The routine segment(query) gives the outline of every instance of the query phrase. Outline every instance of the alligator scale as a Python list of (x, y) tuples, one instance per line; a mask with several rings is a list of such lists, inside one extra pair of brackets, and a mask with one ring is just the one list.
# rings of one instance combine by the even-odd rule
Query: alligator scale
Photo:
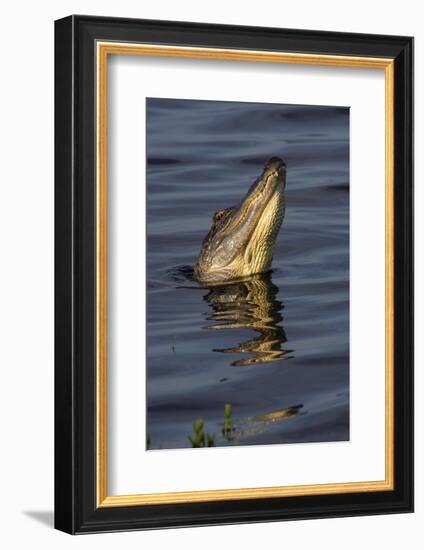
[(233, 280), (268, 271), (271, 267), (277, 236), (284, 218), (285, 206), (284, 194), (286, 179), (286, 166), (283, 160), (277, 157), (273, 157), (267, 161), (261, 175), (253, 184), (240, 204), (216, 212), (213, 217), (212, 227), (204, 239), (199, 256), (194, 267), (194, 275), (200, 282), (209, 283), (216, 283)]

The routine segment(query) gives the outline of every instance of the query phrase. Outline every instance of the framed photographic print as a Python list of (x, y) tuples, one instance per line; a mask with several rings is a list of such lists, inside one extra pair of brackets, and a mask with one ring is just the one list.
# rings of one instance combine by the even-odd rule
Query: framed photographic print
[(56, 306), (55, 345), (55, 526), (62, 531), (76, 533), (403, 512), (413, 510), (412, 203), (413, 173), (413, 38), (403, 37), (76, 16), (55, 21), (55, 250)]

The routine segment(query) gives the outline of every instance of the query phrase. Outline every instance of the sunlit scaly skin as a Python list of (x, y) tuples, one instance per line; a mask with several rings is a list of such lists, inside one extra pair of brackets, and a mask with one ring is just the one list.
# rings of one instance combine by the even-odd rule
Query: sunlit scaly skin
[(194, 275), (199, 281), (209, 283), (226, 281), (268, 271), (271, 267), (275, 246), (276, 239), (284, 217), (285, 207), (284, 196), (286, 177), (286, 165), (280, 158), (274, 157), (268, 160), (260, 177), (254, 183), (241, 203), (237, 206), (224, 209), (214, 214), (212, 227), (204, 239), (200, 253), (194, 268)]

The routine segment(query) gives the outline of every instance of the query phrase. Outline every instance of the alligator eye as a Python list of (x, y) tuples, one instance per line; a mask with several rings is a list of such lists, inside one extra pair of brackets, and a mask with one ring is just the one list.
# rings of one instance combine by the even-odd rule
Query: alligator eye
[(225, 212), (225, 210), (221, 210), (214, 213), (214, 221), (219, 221), (223, 216)]

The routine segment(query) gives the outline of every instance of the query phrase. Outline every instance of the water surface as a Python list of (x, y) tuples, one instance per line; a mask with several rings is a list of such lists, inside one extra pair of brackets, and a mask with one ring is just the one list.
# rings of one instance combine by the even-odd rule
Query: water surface
[[(341, 441), (349, 439), (349, 114), (348, 108), (161, 99), (147, 99), (147, 346), (147, 428), (149, 449), (190, 447), (194, 421), (200, 418), (214, 445), (243, 445)], [(281, 156), (287, 163), (286, 214), (277, 242), (272, 272), (232, 284), (204, 288), (193, 280), (191, 270), (215, 211), (238, 203), (261, 172), (265, 161), (272, 156)], [(224, 425), (224, 406), (231, 404), (230, 424)]]

